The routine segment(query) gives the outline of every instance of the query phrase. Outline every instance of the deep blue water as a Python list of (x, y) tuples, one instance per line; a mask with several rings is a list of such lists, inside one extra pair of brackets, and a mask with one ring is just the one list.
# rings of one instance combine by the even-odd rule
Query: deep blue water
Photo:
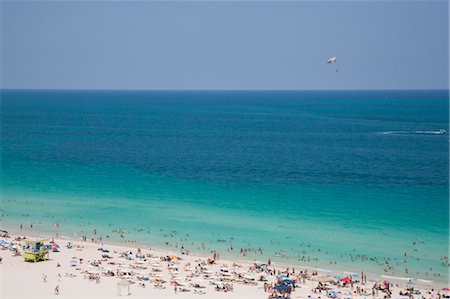
[[(132, 238), (158, 245), (171, 238), (171, 242), (209, 242), (211, 247), (224, 249), (232, 243), (237, 248), (250, 244), (265, 248), (264, 256), (250, 255), (247, 259), (268, 257), (282, 249), (288, 261), (315, 266), (332, 267), (328, 262), (338, 260), (337, 268), (368, 269), (382, 273), (382, 266), (376, 263), (360, 265), (349, 257), (352, 253), (401, 260), (404, 252), (408, 251), (409, 274), (404, 273), (404, 266), (397, 266), (394, 275), (413, 275), (444, 282), (448, 277), (448, 267), (442, 265), (442, 256), (448, 256), (448, 173), (449, 137), (435, 132), (449, 127), (447, 91), (211, 92), (39, 91), (1, 91), (1, 182), (5, 224), (11, 225), (34, 220), (44, 231), (55, 218), (64, 224), (61, 229), (72, 233), (95, 227), (106, 235), (111, 229), (110, 224), (129, 229)], [(318, 261), (298, 261), (299, 250), (308, 243), (307, 257), (318, 257)], [(140, 234), (132, 229), (149, 227), (150, 233)], [(419, 250), (411, 247), (412, 241), (424, 241)], [(164, 232), (176, 230), (180, 239)], [(226, 244), (216, 242), (218, 238), (227, 239)]]

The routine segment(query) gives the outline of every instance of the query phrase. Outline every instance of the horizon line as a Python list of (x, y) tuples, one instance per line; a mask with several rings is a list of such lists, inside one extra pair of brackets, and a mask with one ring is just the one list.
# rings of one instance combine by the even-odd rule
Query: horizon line
[(450, 88), (412, 88), (404, 89), (400, 88), (372, 89), (114, 89), (92, 88), (81, 88), (77, 89), (69, 88), (0, 88), (0, 92), (7, 91), (115, 91), (122, 92), (126, 91), (133, 92), (318, 92), (351, 91), (355, 92), (368, 91), (443, 91), (450, 92)]

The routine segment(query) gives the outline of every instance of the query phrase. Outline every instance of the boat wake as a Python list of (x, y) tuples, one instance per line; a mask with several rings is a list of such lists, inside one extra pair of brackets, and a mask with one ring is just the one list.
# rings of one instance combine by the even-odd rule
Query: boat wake
[(447, 134), (447, 131), (445, 129), (441, 129), (437, 131), (391, 131), (379, 132), (379, 134), (384, 135), (443, 135)]

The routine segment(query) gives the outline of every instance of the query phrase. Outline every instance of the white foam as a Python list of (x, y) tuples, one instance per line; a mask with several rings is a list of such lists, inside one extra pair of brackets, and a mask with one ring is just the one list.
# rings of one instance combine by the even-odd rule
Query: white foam
[(381, 277), (394, 280), (398, 280), (409, 281), (413, 279), (409, 277), (399, 277), (395, 276), (381, 275)]
[(323, 272), (330, 273), (333, 271), (326, 269), (316, 268), (314, 269), (320, 272)]
[(386, 135), (442, 135), (446, 134), (441, 131), (426, 131), (418, 130), (416, 131), (388, 131), (380, 132), (377, 134)]
[(425, 283), (432, 283), (434, 282), (430, 280), (418, 279), (417, 280), (417, 281)]

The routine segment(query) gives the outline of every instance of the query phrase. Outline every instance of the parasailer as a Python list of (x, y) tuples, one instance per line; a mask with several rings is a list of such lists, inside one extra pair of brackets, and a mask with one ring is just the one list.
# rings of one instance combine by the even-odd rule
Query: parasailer
[[(336, 63), (337, 59), (336, 56), (333, 56), (329, 58), (328, 59), (326, 62), (328, 64)], [(338, 69), (336, 69), (336, 72), (338, 72)]]
[(336, 56), (331, 56), (333, 57), (328, 58), (327, 62), (328, 64), (335, 63), (336, 63), (337, 59)]

